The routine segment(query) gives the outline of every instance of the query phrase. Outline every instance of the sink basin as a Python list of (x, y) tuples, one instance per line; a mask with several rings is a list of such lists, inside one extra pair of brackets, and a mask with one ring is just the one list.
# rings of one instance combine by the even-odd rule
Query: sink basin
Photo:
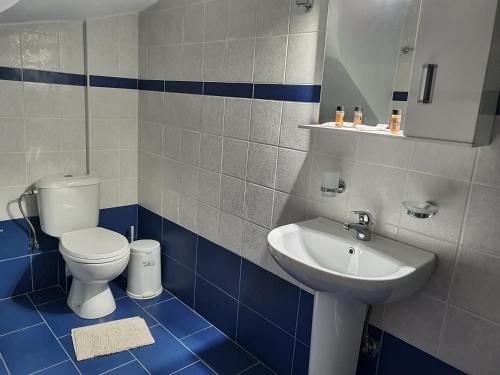
[(286, 225), (272, 230), (268, 236), (269, 251), (281, 267), (296, 279), (316, 291), (314, 304), (309, 367), (309, 375), (355, 375), (364, 321), (368, 305), (393, 302), (409, 296), (422, 288), (431, 276), (436, 262), (435, 254), (395, 241), (374, 235), (370, 241), (361, 241), (356, 239), (352, 231), (348, 232), (342, 229), (342, 224), (323, 218)]
[(341, 224), (322, 218), (283, 226), (275, 229), (269, 233), (268, 238), (271, 253), (281, 267), (295, 278), (311, 288), (319, 291), (330, 292), (348, 296), (367, 304), (376, 304), (392, 302), (408, 296), (422, 288), (432, 274), (436, 260), (435, 254), (395, 241), (373, 235), (371, 241), (364, 242), (354, 238), (353, 233), (343, 230)]

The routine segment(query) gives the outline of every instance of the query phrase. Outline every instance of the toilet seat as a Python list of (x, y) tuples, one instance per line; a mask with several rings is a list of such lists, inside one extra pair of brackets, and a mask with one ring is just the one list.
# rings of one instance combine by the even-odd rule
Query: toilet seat
[(63, 255), (77, 262), (84, 263), (106, 263), (118, 260), (130, 255), (129, 244), (126, 238), (120, 234), (100, 227), (96, 227), (65, 233), (61, 236), (59, 248)]

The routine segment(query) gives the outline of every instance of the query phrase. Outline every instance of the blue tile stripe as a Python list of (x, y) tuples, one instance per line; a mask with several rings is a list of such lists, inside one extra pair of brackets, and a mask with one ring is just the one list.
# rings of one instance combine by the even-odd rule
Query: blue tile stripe
[(102, 76), (90, 75), (90, 86), (93, 87), (115, 88), (132, 89), (138, 89), (138, 81), (137, 79), (117, 77)]
[(21, 81), (22, 79), (22, 70), (18, 68), (0, 67), (0, 79), (3, 80)]
[[(80, 74), (5, 67), (0, 66), (0, 80), (22, 81), (40, 83), (47, 83), (67, 85), (85, 86), (111, 88), (134, 89), (149, 91), (165, 92), (240, 98), (273, 100), (299, 102), (320, 103), (321, 85), (270, 84), (260, 84), (233, 82), (172, 81), (141, 79), (94, 75), (90, 75), (88, 83), (86, 75)], [(394, 91), (392, 97), (392, 101), (408, 101), (408, 92), (402, 91)], [(495, 115), (500, 116), (500, 96), (499, 98)]]
[(47, 71), (27, 69), (22, 69), (22, 77), (24, 82), (44, 83), (48, 83), (68, 85), (81, 86), (85, 86), (87, 82), (87, 79), (85, 75), (79, 74), (68, 73)]

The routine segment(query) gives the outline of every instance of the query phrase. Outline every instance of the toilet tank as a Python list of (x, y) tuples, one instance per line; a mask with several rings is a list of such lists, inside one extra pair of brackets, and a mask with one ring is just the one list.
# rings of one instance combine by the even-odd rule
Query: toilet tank
[(67, 177), (45, 178), (35, 183), (37, 194), (37, 201), (41, 228), (43, 232), (55, 237), (59, 237), (64, 233), (87, 228), (96, 227), (98, 223), (99, 209), (99, 186), (100, 182), (98, 178), (93, 176), (82, 176), (80, 177)]

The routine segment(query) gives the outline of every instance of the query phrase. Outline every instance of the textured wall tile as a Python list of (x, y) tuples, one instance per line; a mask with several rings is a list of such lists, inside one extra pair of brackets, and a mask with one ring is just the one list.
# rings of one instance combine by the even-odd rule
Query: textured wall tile
[(278, 152), (278, 147), (263, 145), (255, 143), (250, 143), (248, 151), (247, 180), (251, 182), (273, 188), (275, 184), (276, 167)]

